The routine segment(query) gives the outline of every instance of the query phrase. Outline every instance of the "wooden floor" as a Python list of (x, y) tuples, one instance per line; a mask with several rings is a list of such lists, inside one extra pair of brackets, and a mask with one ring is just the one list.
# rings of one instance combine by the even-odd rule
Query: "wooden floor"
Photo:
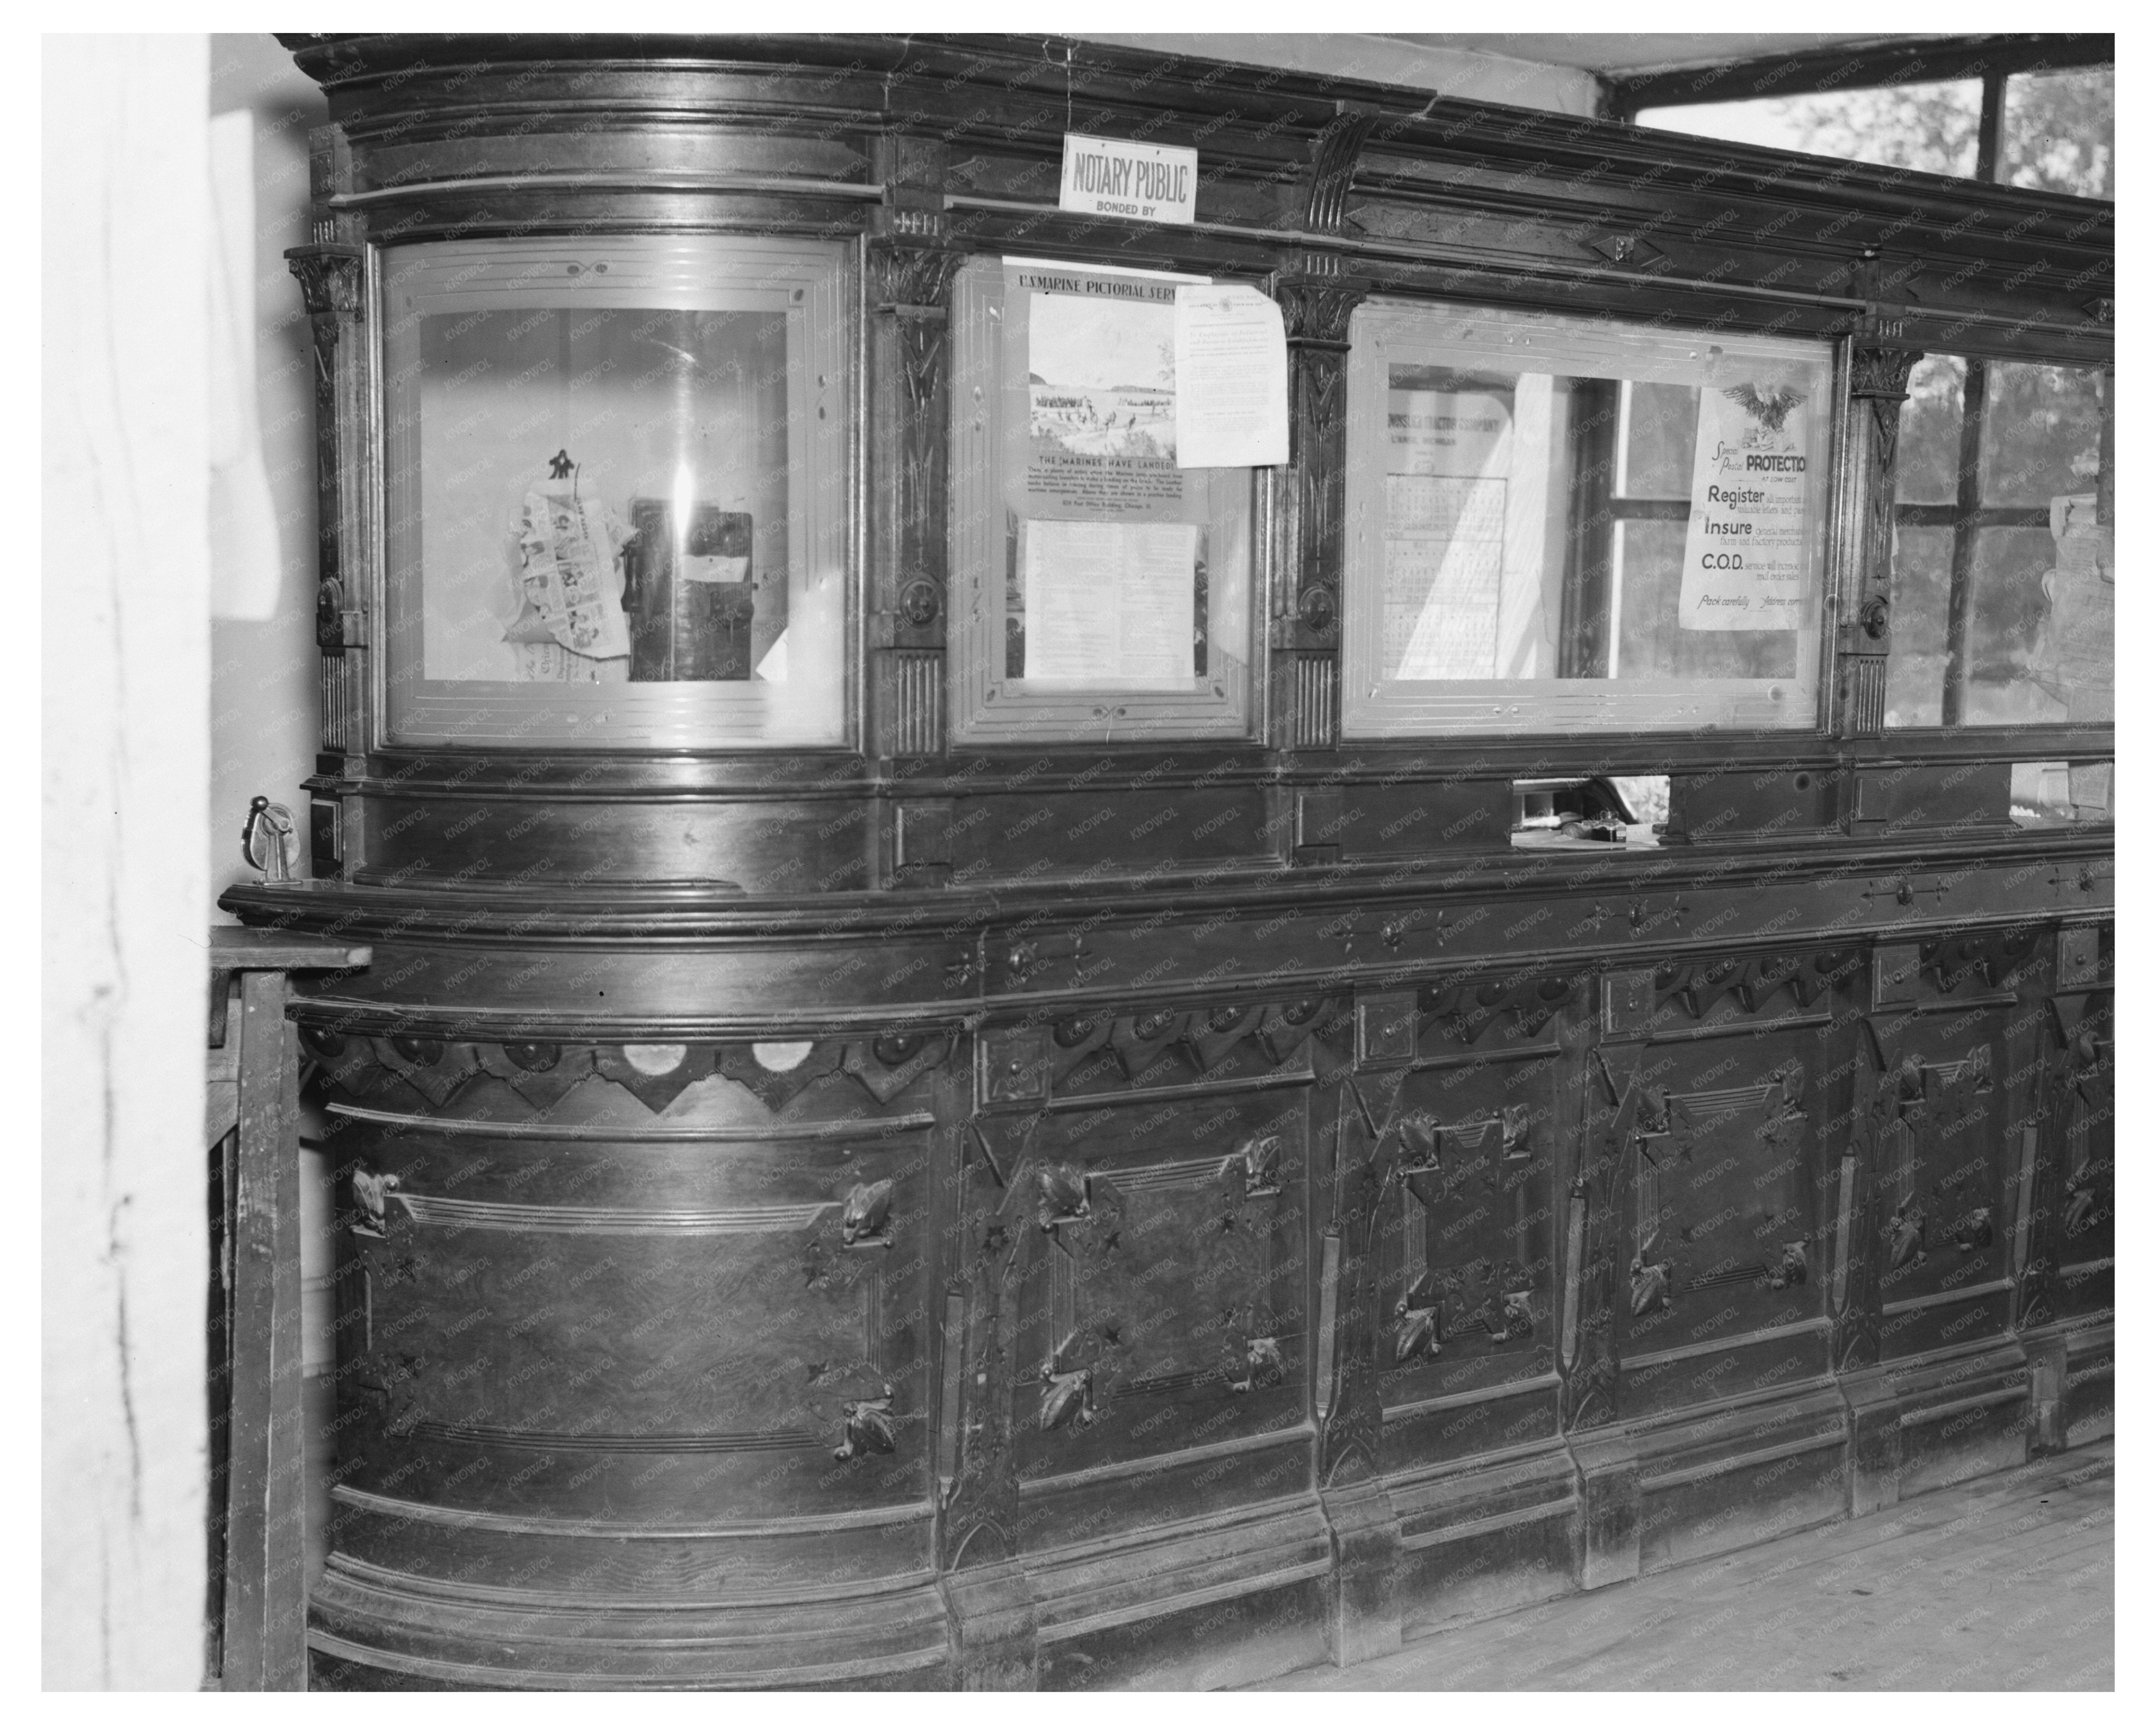
[[(2108, 1690), (2113, 1686), (2113, 1443), (2107, 1439), (2018, 1469), (1917, 1497), (1893, 1509), (1587, 1594), (1580, 1594), (1421, 1639), (1399, 1654), (1353, 1667), (1320, 1666), (1250, 1686), (1276, 1691), (1696, 1690)], [(311, 1456), (310, 1568), (318, 1573), (326, 1540), (327, 1454)], [(326, 1426), (328, 1379), (309, 1380), (311, 1434)]]
[(1418, 1640), (1399, 1653), (1355, 1666), (1313, 1668), (1251, 1687), (1281, 1691), (1712, 1690), (2108, 1690), (2113, 1686), (2113, 1447), (2110, 1440), (1919, 1498), (1884, 1512), (1588, 1594), (1579, 1594)]

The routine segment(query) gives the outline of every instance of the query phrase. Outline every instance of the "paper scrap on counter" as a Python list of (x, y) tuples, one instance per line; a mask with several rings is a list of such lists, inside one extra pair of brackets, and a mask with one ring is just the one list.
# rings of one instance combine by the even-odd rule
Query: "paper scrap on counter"
[(1026, 680), (1079, 683), (1124, 688), (1187, 688), (1194, 680), (1197, 526), (1187, 523), (1032, 521), (1024, 525), (1023, 562)]
[(1284, 324), (1278, 304), (1254, 288), (1235, 285), (1178, 285), (1174, 305), (1175, 458), (1180, 469), (1283, 465), (1288, 459), (1288, 391)]

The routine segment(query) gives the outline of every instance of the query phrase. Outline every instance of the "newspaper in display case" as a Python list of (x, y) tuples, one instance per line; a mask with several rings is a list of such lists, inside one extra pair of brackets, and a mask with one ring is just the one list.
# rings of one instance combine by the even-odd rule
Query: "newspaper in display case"
[(1025, 675), (1036, 680), (1112, 684), (1126, 687), (1183, 688), (1193, 680), (1195, 605), (1193, 572), (1198, 529), (1192, 524), (1042, 521), (1026, 523), (1024, 559), (1024, 607), (1029, 650)]

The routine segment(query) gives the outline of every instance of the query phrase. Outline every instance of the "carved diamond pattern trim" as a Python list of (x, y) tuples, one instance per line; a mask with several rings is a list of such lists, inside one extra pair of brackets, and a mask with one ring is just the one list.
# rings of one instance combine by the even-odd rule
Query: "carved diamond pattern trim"
[(1257, 1034), (1269, 1057), (1276, 1065), (1283, 1065), (1315, 1031), (1325, 1018), (1325, 1003), (1313, 997), (1265, 1008)]
[(1180, 1013), (1153, 1012), (1121, 1017), (1116, 1022), (1107, 1039), (1129, 1079), (1137, 1081), (1155, 1065), (1167, 1048), (1183, 1030), (1187, 1015)]
[(1988, 988), (2012, 988), (2020, 980), (2023, 967), (2035, 957), (2039, 931), (2030, 927), (2016, 932), (2007, 931), (1941, 938), (1924, 942), (1919, 949), (1919, 969), (1941, 994), (1951, 993), (1974, 978)]
[(772, 1071), (757, 1060), (750, 1044), (726, 1045), (718, 1050), (717, 1066), (721, 1076), (750, 1091), (773, 1113), (780, 1111), (813, 1082), (840, 1070), (843, 1045), (819, 1043), (798, 1064), (782, 1072)]
[(892, 1034), (845, 1045), (841, 1068), (880, 1104), (889, 1104), (931, 1070), (945, 1064), (955, 1045), (955, 1037), (947, 1033)]
[(1247, 1009), (1228, 1008), (1189, 1014), (1183, 1037), (1201, 1070), (1209, 1072), (1225, 1060), (1238, 1045), (1257, 1028), (1263, 1009), (1254, 1007)]
[(528, 1044), (481, 1045), (477, 1052), (483, 1071), (506, 1082), (522, 1100), (541, 1110), (551, 1108), (579, 1084), (594, 1074), (594, 1050), (588, 1046)]
[(1421, 1004), (1427, 1019), (1435, 1019), (1452, 1039), (1473, 1045), (1503, 1015), (1510, 1015), (1520, 1036), (1536, 1036), (1578, 995), (1585, 979), (1584, 973), (1564, 976), (1525, 976), (1435, 987), (1424, 990)]
[(1112, 1017), (1104, 1013), (1064, 1019), (1054, 1025), (1049, 1040), (1051, 1087), (1061, 1085), (1068, 1076), (1106, 1045), (1116, 1024)]
[(711, 1050), (707, 1045), (602, 1045), (593, 1050), (593, 1065), (599, 1075), (629, 1091), (654, 1113), (662, 1111), (685, 1090), (711, 1072)]
[(369, 1039), (377, 1063), (417, 1091), (433, 1106), (442, 1106), (481, 1070), (477, 1054), (473, 1045), (421, 1035), (401, 1034)]

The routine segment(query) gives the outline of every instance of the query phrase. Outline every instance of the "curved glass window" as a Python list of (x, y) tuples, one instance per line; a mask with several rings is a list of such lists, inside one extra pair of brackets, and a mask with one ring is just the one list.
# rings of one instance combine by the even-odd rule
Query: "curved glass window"
[(706, 748), (837, 745), (847, 737), (846, 377), (839, 249), (701, 238), (457, 241), (385, 253), (381, 300), (387, 504), (387, 665), (389, 741), (399, 743)]

